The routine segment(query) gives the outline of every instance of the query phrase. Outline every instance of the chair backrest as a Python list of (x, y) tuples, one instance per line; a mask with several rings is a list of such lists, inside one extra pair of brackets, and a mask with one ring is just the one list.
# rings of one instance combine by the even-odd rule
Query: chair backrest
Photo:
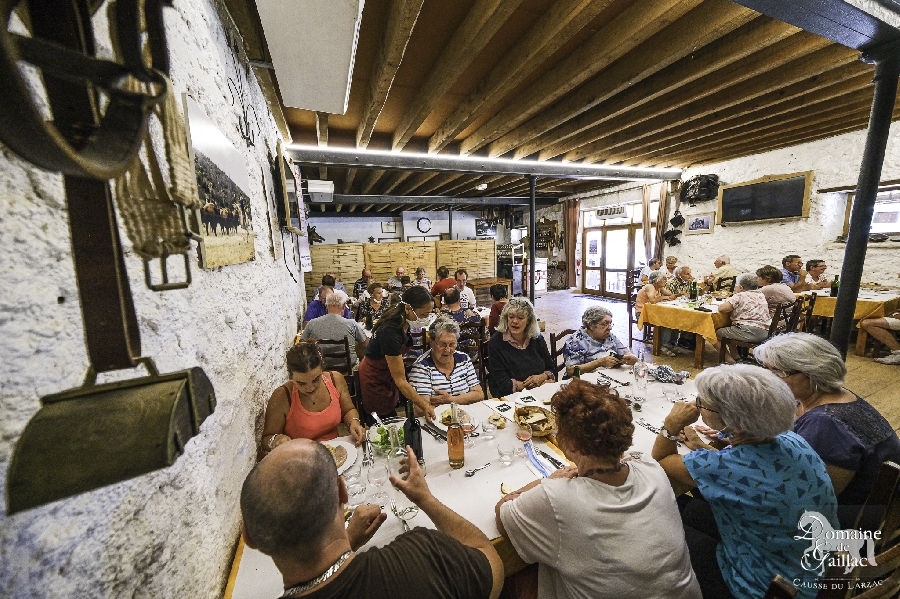
[(351, 390), (351, 399), (355, 408), (362, 418), (365, 413), (362, 407), (362, 397), (359, 371), (358, 369), (353, 371), (352, 377), (353, 387)]
[[(817, 594), (816, 599), (884, 599), (896, 597), (896, 593), (900, 588), (900, 544), (875, 556), (873, 562), (877, 565), (855, 566), (849, 574), (845, 572), (845, 564), (850, 562), (851, 555), (845, 551), (832, 553), (831, 557), (841, 564), (830, 566), (823, 578), (819, 579), (823, 589)], [(868, 557), (864, 546), (860, 550), (860, 557)]]
[(352, 374), (353, 365), (348, 338), (345, 337), (339, 340), (317, 340), (317, 344), (326, 364), (325, 369), (339, 372), (347, 378)]
[(489, 340), (482, 340), (480, 343), (480, 363), (478, 369), (478, 376), (482, 383), (485, 399), (488, 399), (489, 393), (487, 376), (489, 371)]
[(793, 303), (783, 304), (783, 319), (785, 324), (784, 328), (779, 332), (796, 332), (803, 309), (807, 302), (806, 296), (800, 295)]
[(817, 294), (810, 294), (806, 296), (800, 296), (807, 298), (799, 314), (797, 328), (793, 329), (795, 331), (801, 331), (810, 332), (812, 325), (813, 312), (817, 297)]
[(562, 355), (562, 348), (565, 342), (564, 339), (576, 331), (572, 329), (567, 329), (558, 334), (551, 333), (550, 336), (551, 356), (555, 367), (555, 371), (557, 375), (562, 371), (565, 370), (565, 364), (563, 360), (562, 364), (559, 360)]
[(874, 485), (857, 519), (856, 528), (873, 531), (878, 530), (882, 532), (880, 541), (876, 544), (876, 550), (881, 550), (885, 547), (890, 547), (900, 531), (900, 465), (888, 460), (882, 464)]
[(775, 306), (768, 332), (767, 338), (771, 338), (778, 333), (779, 325), (784, 319), (784, 313), (786, 308), (794, 305), (794, 302), (789, 302), (791, 303), (779, 304)]
[(715, 286), (715, 290), (718, 291), (725, 290), (733, 294), (736, 284), (736, 277), (732, 276), (733, 277), (721, 277), (716, 280)]
[(790, 582), (780, 575), (776, 575), (772, 581), (765, 594), (762, 599), (793, 599), (798, 592), (798, 589)]

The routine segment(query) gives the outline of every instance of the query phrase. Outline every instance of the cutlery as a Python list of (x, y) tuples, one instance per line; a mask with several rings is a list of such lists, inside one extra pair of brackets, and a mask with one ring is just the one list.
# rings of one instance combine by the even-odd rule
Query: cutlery
[(441, 441), (446, 441), (446, 434), (431, 423), (425, 422), (423, 428), (431, 434), (437, 439)]
[(557, 468), (563, 468), (564, 464), (559, 460), (553, 457), (547, 453), (542, 450), (537, 449), (538, 453), (552, 464)]
[(470, 477), (474, 476), (475, 473), (490, 466), (492, 462), (488, 462), (488, 463), (480, 467), (468, 470), (467, 469), (464, 473), (466, 477)]
[(393, 513), (397, 518), (401, 520), (402, 526), (404, 532), (409, 532), (410, 528), (407, 522), (402, 519), (397, 509), (396, 502), (394, 499), (390, 499), (390, 506)]
[(427, 427), (423, 427), (423, 430), (439, 442), (445, 442), (445, 439), (439, 435), (439, 434)]
[(370, 454), (371, 450), (371, 445), (368, 439), (364, 439), (362, 449), (363, 459), (362, 466), (366, 467), (370, 466), (374, 463)]

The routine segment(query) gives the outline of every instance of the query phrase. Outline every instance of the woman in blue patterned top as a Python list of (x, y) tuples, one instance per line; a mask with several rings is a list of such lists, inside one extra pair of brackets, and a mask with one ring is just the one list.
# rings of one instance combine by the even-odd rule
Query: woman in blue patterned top
[(788, 385), (797, 401), (796, 418), (793, 430), (807, 441), (824, 461), (838, 499), (838, 510), (842, 528), (852, 527), (874, 484), (882, 463), (889, 460), (900, 463), (900, 439), (889, 422), (868, 402), (843, 387), (846, 367), (840, 353), (827, 341), (807, 332), (776, 336), (754, 350), (754, 356)]
[(572, 335), (562, 348), (566, 369), (566, 377), (571, 376), (577, 364), (581, 373), (591, 372), (601, 367), (613, 368), (622, 364), (633, 365), (638, 359), (623, 342), (612, 333), (612, 313), (607, 309), (595, 306), (587, 309), (582, 316), (582, 327)]
[[(798, 523), (805, 512), (818, 512), (837, 530), (836, 496), (823, 461), (803, 438), (792, 431), (797, 403), (787, 385), (772, 372), (748, 364), (709, 368), (696, 377), (698, 396), (696, 404), (678, 402), (673, 407), (656, 439), (652, 454), (678, 488), (693, 490), (692, 495), (700, 495), (683, 504), (682, 520), (693, 566), (705, 598), (728, 599), (754, 599), (762, 597), (776, 573), (800, 583), (797, 598), (812, 599), (816, 594), (816, 574), (801, 567), (801, 559), (811, 542), (799, 537)], [(720, 451), (700, 449), (683, 456), (677, 454), (678, 433), (702, 417), (707, 424), (720, 431), (730, 444)]]

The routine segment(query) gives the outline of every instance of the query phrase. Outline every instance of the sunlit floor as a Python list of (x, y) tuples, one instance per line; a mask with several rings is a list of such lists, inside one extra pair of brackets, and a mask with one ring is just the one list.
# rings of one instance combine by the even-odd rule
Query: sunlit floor
[[(552, 291), (537, 295), (535, 303), (538, 317), (546, 322), (545, 335), (549, 341), (549, 333), (581, 327), (581, 314), (590, 306), (603, 306), (613, 313), (613, 333), (628, 345), (628, 320), (625, 302), (586, 297), (574, 291)], [(900, 366), (884, 365), (874, 362), (871, 357), (862, 358), (852, 354), (848, 356), (847, 365), (848, 371), (846, 387), (866, 399), (888, 419), (896, 430), (900, 431), (900, 388)], [(635, 338), (631, 349), (635, 352), (644, 347), (646, 359), (651, 362), (670, 364), (675, 370), (687, 370), (694, 376), (698, 371), (694, 366), (693, 352), (686, 352), (675, 357), (653, 356), (651, 342), (646, 346), (639, 340), (642, 333), (635, 328)], [(704, 363), (710, 366), (717, 364), (717, 352), (707, 343)]]

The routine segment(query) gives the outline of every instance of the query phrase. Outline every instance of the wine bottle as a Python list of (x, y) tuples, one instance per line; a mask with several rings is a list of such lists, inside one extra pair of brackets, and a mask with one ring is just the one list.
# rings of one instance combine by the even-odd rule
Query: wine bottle
[(689, 299), (692, 300), (696, 300), (697, 298), (698, 291), (697, 284), (694, 280), (690, 284)]
[(371, 313), (367, 313), (365, 319), (365, 326), (367, 330), (372, 330), (373, 324), (373, 319)]
[(577, 366), (574, 366), (572, 378), (575, 379), (580, 379), (581, 377), (580, 366), (576, 365)]
[(451, 421), (447, 431), (447, 440), (449, 463), (452, 469), (458, 469), (464, 467), (464, 432), (460, 424), (458, 414), (458, 404), (454, 402), (451, 405)]
[(835, 275), (835, 277), (831, 284), (830, 291), (830, 297), (838, 297), (840, 283), (839, 282), (839, 275)]
[(404, 436), (404, 443), (411, 448), (415, 454), (420, 465), (424, 465), (424, 460), (422, 444), (422, 430), (421, 425), (415, 415), (414, 406), (413, 402), (407, 398), (406, 403), (406, 411), (407, 419), (403, 426)]

